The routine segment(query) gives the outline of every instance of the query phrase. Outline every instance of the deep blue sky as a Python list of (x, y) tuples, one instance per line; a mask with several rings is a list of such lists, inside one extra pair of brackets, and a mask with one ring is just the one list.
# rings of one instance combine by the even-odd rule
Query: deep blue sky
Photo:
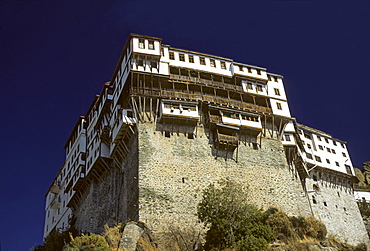
[(2, 251), (27, 250), (36, 244), (41, 244), (44, 218), (44, 195), (64, 160), (64, 145), (79, 115), (85, 114), (95, 94), (99, 93), (104, 82), (110, 80), (127, 37), (131, 33), (162, 37), (164, 43), (172, 46), (231, 58), (238, 62), (265, 67), (271, 72), (283, 75), (292, 114), (299, 122), (327, 132), (340, 139), (347, 141), (354, 166), (361, 167), (362, 162), (370, 160), (369, 144), (370, 140), (370, 104), (369, 100), (370, 84), (370, 1), (218, 1), (197, 1), (98, 0), (34, 0), (13, 1), (0, 0), (0, 137), (1, 141), (0, 156), (0, 238)]

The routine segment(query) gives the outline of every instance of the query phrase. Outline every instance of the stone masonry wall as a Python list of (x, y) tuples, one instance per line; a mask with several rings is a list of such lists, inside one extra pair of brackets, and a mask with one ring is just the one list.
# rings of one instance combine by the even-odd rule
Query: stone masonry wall
[(138, 164), (138, 151), (137, 136), (131, 138), (130, 146), (130, 150), (123, 162), (119, 165), (110, 162), (110, 170), (105, 172), (103, 176), (93, 180), (88, 181), (88, 185), (83, 194), (80, 204), (77, 209), (73, 212), (76, 217), (76, 225), (77, 229), (88, 232), (101, 233), (104, 229), (105, 223), (112, 227), (116, 222), (129, 221), (138, 221), (138, 182), (137, 178)]
[[(260, 150), (255, 150), (252, 144), (243, 144), (239, 145), (238, 160), (236, 162), (236, 150), (232, 159), (216, 158), (212, 140), (209, 139), (207, 130), (201, 125), (197, 127), (189, 127), (172, 125), (172, 133), (166, 136), (161, 125), (148, 123), (139, 123), (139, 210), (140, 220), (148, 224), (151, 229), (159, 232), (166, 229), (166, 225), (174, 223), (184, 226), (195, 224), (196, 220), (196, 207), (202, 196), (202, 191), (208, 184), (217, 182), (221, 179), (229, 178), (246, 185), (249, 191), (245, 198), (265, 209), (272, 207), (280, 208), (290, 215), (301, 215), (305, 216), (310, 214), (308, 202), (299, 179), (293, 171), (289, 169), (281, 142), (276, 139), (263, 138)], [(190, 140), (187, 136), (190, 129), (196, 136)]]
[(356, 245), (359, 243), (368, 243), (369, 239), (358, 207), (353, 194), (353, 190), (350, 185), (348, 179), (336, 177), (321, 171), (312, 170), (311, 177), (306, 179), (306, 186), (310, 199), (310, 203), (314, 216), (322, 221), (327, 226), (328, 234), (334, 236), (343, 241)]

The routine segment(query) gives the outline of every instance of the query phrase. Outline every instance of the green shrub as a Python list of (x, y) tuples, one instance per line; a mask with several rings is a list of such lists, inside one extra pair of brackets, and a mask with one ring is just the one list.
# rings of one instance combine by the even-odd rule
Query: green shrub
[(253, 205), (247, 203), (247, 191), (241, 185), (229, 180), (224, 180), (219, 182), (216, 187), (214, 184), (209, 185), (203, 192), (203, 199), (198, 205), (198, 218), (209, 227), (206, 236), (206, 243), (205, 247), (207, 251), (213, 248), (220, 249), (224, 249), (230, 247), (240, 246), (239, 251), (242, 247), (249, 246), (257, 246), (261, 251), (261, 245), (267, 247), (267, 243), (273, 239), (272, 229), (265, 223), (266, 215)]
[(103, 236), (95, 234), (91, 234), (87, 235), (82, 235), (72, 239), (68, 247), (63, 251), (78, 251), (82, 250), (101, 251), (108, 251), (112, 250), (109, 247), (107, 242)]
[(262, 237), (262, 238), (257, 237), (253, 235), (248, 235), (250, 236), (246, 236), (241, 239), (236, 243), (237, 249), (239, 251), (260, 251), (267, 250), (268, 243), (266, 239)]
[(365, 243), (361, 243), (359, 244), (355, 247), (355, 251), (367, 251), (367, 247)]
[(271, 228), (275, 233), (276, 237), (277, 235), (277, 234), (281, 233), (288, 237), (293, 236), (294, 234), (293, 226), (287, 215), (283, 212), (279, 210), (279, 211), (269, 215), (266, 221), (266, 222)]
[(310, 217), (305, 218), (303, 222), (303, 231), (305, 235), (313, 238), (321, 240), (325, 239), (327, 232), (326, 226), (323, 223), (312, 216), (308, 216)]

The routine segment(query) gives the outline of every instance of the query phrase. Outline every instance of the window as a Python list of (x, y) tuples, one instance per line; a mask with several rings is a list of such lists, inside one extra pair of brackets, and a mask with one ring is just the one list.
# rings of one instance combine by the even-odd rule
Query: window
[(328, 159), (326, 159), (327, 164), (330, 164), (330, 160)]
[(215, 60), (211, 59), (210, 60), (210, 66), (212, 67), (216, 67), (216, 65)]
[(274, 88), (275, 95), (280, 96), (280, 92), (278, 88)]
[(331, 153), (329, 152), (331, 152), (330, 148), (327, 148), (327, 152)]
[(239, 71), (243, 71), (243, 66), (241, 65), (237, 66), (239, 67)]
[(320, 192), (320, 189), (318, 185), (314, 184), (313, 185), (313, 190), (317, 192)]
[(347, 157), (346, 154), (347, 153), (342, 152), (343, 157)]
[(336, 141), (333, 140), (333, 145), (336, 146), (337, 145)]
[(141, 59), (139, 59), (138, 62), (138, 66), (144, 66), (143, 60)]
[(286, 141), (290, 141), (290, 135), (285, 135), (285, 139)]
[(334, 154), (336, 154), (336, 151), (333, 149), (331, 149), (331, 152)]
[(274, 77), (274, 81), (277, 82), (278, 82), (278, 79), (275, 75)]
[(315, 160), (318, 162), (321, 162), (321, 157), (317, 156), (315, 156)]
[(276, 103), (277, 107), (278, 110), (282, 110), (282, 108), (281, 103), (278, 102)]
[(145, 49), (145, 40), (143, 39), (139, 39), (139, 48), (141, 49)]
[(338, 166), (339, 168), (339, 165), (340, 167), (339, 162), (335, 162), (336, 166)]
[(318, 145), (319, 149), (322, 150), (323, 150), (323, 149), (322, 145)]
[(307, 158), (309, 159), (313, 159), (312, 154), (308, 153), (306, 153)]
[(267, 76), (269, 81), (271, 81), (271, 76), (269, 75)]
[(257, 91), (262, 92), (263, 92), (263, 89), (261, 85), (257, 85)]
[(312, 196), (313, 203), (316, 204), (317, 204), (317, 202), (314, 196)]
[(154, 46), (154, 41), (150, 40), (149, 39), (148, 47), (150, 50), (154, 50), (155, 49)]
[(181, 53), (179, 55), (179, 60), (185, 62), (185, 55)]
[(169, 52), (169, 59), (171, 60), (175, 60), (174, 52)]
[(307, 144), (308, 149), (311, 149), (312, 148), (310, 144)]
[(321, 137), (319, 136), (317, 136), (317, 138), (320, 142), (321, 141)]
[(247, 89), (253, 90), (253, 84), (249, 82), (247, 84)]
[(188, 55), (189, 64), (190, 63), (194, 63), (194, 56), (192, 55)]
[(161, 55), (164, 56), (164, 50), (165, 49), (161, 48)]
[(252, 69), (249, 67), (247, 67), (248, 71), (248, 73), (252, 73)]
[(258, 75), (261, 75), (261, 71), (262, 70), (258, 69), (256, 70)]
[(345, 165), (346, 170), (347, 174), (351, 174), (352, 175), (351, 169), (349, 165)]
[(305, 133), (304, 132), (304, 137), (311, 140), (311, 136), (309, 134)]
[(202, 65), (206, 65), (205, 58), (204, 57), (200, 57), (200, 64)]
[(224, 62), (220, 62), (221, 64), (221, 69), (226, 69), (226, 63)]
[(328, 143), (329, 143), (329, 141), (326, 137), (325, 139), (325, 142)]
[(345, 146), (342, 142), (341, 144), (342, 148), (345, 148)]

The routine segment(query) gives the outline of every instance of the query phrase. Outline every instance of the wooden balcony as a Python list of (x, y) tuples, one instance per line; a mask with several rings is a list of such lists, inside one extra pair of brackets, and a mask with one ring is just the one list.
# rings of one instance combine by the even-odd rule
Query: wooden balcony
[(272, 113), (271, 108), (256, 105), (248, 103), (217, 96), (207, 94), (191, 93), (177, 91), (153, 89), (149, 88), (133, 87), (130, 92), (134, 95), (141, 95), (145, 96), (158, 97), (168, 99), (180, 99), (192, 101), (201, 101), (225, 106), (229, 106), (237, 108), (244, 110), (248, 110), (256, 112), (267, 113)]

